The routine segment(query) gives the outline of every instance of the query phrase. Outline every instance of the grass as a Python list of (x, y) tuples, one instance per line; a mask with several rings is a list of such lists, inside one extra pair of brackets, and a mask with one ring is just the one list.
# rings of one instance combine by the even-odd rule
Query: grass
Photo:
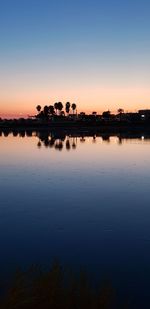
[(2, 309), (33, 309), (31, 308), (38, 309), (105, 309), (116, 308), (115, 301), (115, 293), (110, 283), (105, 283), (99, 288), (92, 288), (87, 277), (86, 273), (80, 272), (77, 276), (71, 271), (63, 269), (59, 263), (55, 261), (51, 267), (48, 271), (43, 271), (40, 266), (33, 265), (31, 268), (24, 272), (20, 270), (17, 271), (14, 277), (10, 286), (1, 300), (0, 307)]

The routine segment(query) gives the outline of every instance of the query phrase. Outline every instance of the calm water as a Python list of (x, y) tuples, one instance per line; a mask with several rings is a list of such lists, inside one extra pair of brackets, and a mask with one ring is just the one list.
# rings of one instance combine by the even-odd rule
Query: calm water
[(86, 267), (89, 273), (101, 278), (107, 276), (125, 297), (135, 298), (137, 292), (138, 303), (143, 296), (146, 300), (149, 294), (150, 278), (150, 139), (140, 136), (136, 138), (126, 138), (120, 139), (116, 136), (108, 137), (107, 135), (94, 137), (85, 136), (71, 137), (56, 133), (51, 136), (45, 132), (28, 134), (14, 132), (14, 134), (1, 133), (0, 140), (0, 246), (1, 250), (0, 259), (0, 273), (7, 275), (19, 265), (26, 266), (32, 263), (39, 263), (48, 265), (54, 257), (58, 257), (64, 265), (69, 265), (76, 269), (82, 266)]

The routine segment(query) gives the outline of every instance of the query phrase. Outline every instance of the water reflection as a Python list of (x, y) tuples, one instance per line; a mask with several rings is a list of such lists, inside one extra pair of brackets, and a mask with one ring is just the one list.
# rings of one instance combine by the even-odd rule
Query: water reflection
[(145, 295), (149, 300), (149, 287), (150, 269), (149, 265), (150, 253), (150, 196), (149, 192), (150, 174), (150, 134), (146, 132), (101, 132), (97, 130), (30, 130), (15, 130), (0, 130), (0, 166), (1, 174), (0, 181), (1, 203), (0, 212), (0, 244), (2, 249), (0, 259), (0, 272), (10, 271), (18, 265), (26, 266), (35, 262), (48, 265), (51, 259), (58, 257), (65, 265), (69, 264), (76, 268), (81, 265), (85, 265), (90, 272), (95, 272), (97, 276), (109, 275), (117, 287), (121, 287), (128, 294)]
[(112, 133), (93, 131), (81, 131), (55, 130), (51, 131), (45, 130), (38, 130), (36, 131), (31, 129), (25, 130), (20, 130), (16, 129), (12, 130), (7, 129), (3, 130), (0, 130), (0, 137), (5, 136), (3, 137), (8, 137), (10, 134), (14, 137), (18, 137), (22, 138), (29, 137), (34, 137), (38, 138), (37, 147), (39, 150), (43, 147), (48, 148), (52, 148), (56, 150), (61, 151), (64, 149), (68, 151), (77, 149), (77, 144), (84, 143), (91, 139), (93, 144), (94, 144), (100, 141), (104, 143), (110, 144), (114, 142), (114, 136), (115, 138), (115, 142), (121, 145), (125, 142), (136, 142), (134, 141), (141, 142), (150, 142), (150, 133), (140, 132), (136, 133), (134, 132), (130, 133), (126, 132), (117, 133)]

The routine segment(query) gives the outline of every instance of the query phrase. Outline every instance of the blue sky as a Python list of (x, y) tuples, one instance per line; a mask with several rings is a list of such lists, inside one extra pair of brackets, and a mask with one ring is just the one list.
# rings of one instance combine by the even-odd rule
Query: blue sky
[(112, 0), (101, 1), (95, 0), (19, 0), (0, 0), (0, 79), (1, 83), (0, 90), (0, 113), (21, 112), (33, 111), (35, 103), (47, 104), (47, 100), (51, 101), (62, 100), (75, 100), (80, 103), (80, 108), (90, 110), (94, 108), (101, 110), (107, 107), (114, 110), (120, 103), (124, 109), (134, 109), (142, 107), (148, 107), (149, 102), (150, 70), (150, 5), (150, 1), (128, 0), (124, 1)]

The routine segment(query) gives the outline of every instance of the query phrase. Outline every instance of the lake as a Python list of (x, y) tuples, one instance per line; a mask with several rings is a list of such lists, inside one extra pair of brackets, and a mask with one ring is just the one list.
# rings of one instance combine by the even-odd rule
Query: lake
[(0, 244), (1, 251), (0, 258), (0, 268), (1, 278), (9, 276), (17, 266), (26, 267), (33, 263), (48, 265), (55, 257), (59, 258), (63, 265), (68, 265), (76, 270), (82, 267), (86, 268), (90, 276), (99, 279), (107, 277), (111, 280), (114, 286), (123, 298), (129, 298), (136, 308), (145, 301), (145, 308), (149, 308), (147, 302), (149, 298), (150, 270), (150, 137), (142, 134), (118, 134), (118, 136), (106, 134), (90, 134), (86, 132), (71, 133), (65, 132), (34, 132), (30, 131), (1, 132), (0, 141)]

